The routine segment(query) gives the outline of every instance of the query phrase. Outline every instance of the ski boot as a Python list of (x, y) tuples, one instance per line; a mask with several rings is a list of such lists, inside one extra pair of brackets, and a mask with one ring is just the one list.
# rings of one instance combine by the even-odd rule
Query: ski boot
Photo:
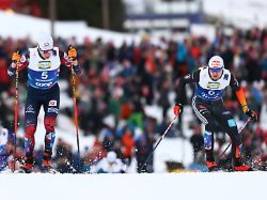
[(252, 167), (244, 163), (241, 157), (241, 150), (239, 146), (236, 146), (234, 149), (234, 146), (232, 150), (233, 154), (233, 171), (253, 171)]
[(57, 169), (56, 171), (52, 166), (51, 160), (48, 160), (44, 159), (42, 163), (43, 171), (44, 172), (52, 173), (53, 174), (57, 173)]
[(219, 168), (217, 163), (214, 161), (206, 161), (206, 164), (209, 172), (218, 171), (221, 169)]
[(249, 165), (243, 164), (239, 164), (241, 165), (237, 165), (233, 166), (233, 170), (236, 171), (253, 171), (253, 170)]
[(234, 163), (233, 170), (236, 171), (253, 171), (252, 167), (242, 162), (241, 159), (237, 159), (239, 160), (235, 160)]
[(31, 163), (25, 162), (20, 168), (19, 172), (24, 173), (31, 173), (33, 169), (33, 164)]

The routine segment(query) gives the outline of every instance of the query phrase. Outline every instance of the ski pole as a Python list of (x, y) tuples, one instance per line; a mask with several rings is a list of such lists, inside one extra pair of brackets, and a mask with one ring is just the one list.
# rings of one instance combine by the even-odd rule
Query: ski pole
[(14, 114), (14, 145), (13, 160), (14, 164), (13, 162), (13, 167), (12, 171), (14, 172), (15, 171), (16, 163), (16, 138), (18, 127), (18, 122), (19, 118), (18, 120), (19, 106), (19, 93), (18, 88), (19, 76), (19, 72), (18, 63), (16, 63), (15, 81), (15, 97)]
[(169, 130), (172, 126), (177, 118), (177, 116), (174, 117), (174, 118), (170, 123), (164, 132), (156, 143), (152, 150), (141, 167), (140, 171), (141, 170), (142, 171), (144, 167), (145, 167), (147, 163), (151, 158), (154, 152), (160, 143), (165, 137), (167, 134)]
[[(247, 125), (251, 120), (251, 118), (248, 118), (242, 126), (238, 129), (238, 133), (241, 134), (241, 133)], [(232, 145), (230, 142), (227, 147), (225, 149), (219, 156), (219, 158), (223, 158), (222, 157), (230, 147)]]
[(73, 98), (74, 114), (74, 122), (76, 130), (77, 149), (78, 149), (79, 166), (78, 167), (80, 171), (80, 147), (79, 136), (78, 119), (78, 110), (76, 94), (76, 81), (74, 69), (72, 67), (71, 71), (72, 77), (72, 88)]

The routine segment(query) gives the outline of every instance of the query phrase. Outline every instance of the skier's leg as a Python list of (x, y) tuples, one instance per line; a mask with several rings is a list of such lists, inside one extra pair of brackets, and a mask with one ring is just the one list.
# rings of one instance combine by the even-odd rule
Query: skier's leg
[(207, 167), (211, 170), (217, 167), (217, 165), (214, 158), (213, 151), (214, 143), (214, 139), (213, 132), (215, 132), (219, 129), (218, 128), (217, 124), (209, 109), (208, 105), (200, 101), (199, 102), (197, 98), (193, 98), (192, 101), (192, 106), (194, 111), (196, 115), (199, 119), (205, 126), (204, 139), (204, 146), (206, 157), (206, 161)]
[(55, 133), (56, 119), (58, 114), (60, 101), (59, 96), (59, 88), (57, 85), (52, 88), (51, 87), (51, 92), (47, 96), (47, 100), (44, 106), (45, 115), (44, 124), (46, 130), (45, 141), (44, 161), (48, 163), (48, 165), (50, 161), (52, 156), (52, 149), (54, 144), (55, 138)]
[(25, 157), (25, 168), (32, 168), (33, 162), (33, 153), (35, 142), (34, 134), (35, 134), (37, 123), (37, 118), (39, 113), (40, 107), (40, 105), (37, 98), (35, 98), (34, 94), (33, 96), (29, 90), (28, 93), (28, 94), (25, 107), (25, 135), (24, 139)]
[(51, 160), (53, 144), (54, 144), (55, 136), (55, 132), (54, 128), (56, 123), (56, 117), (49, 116), (45, 116), (45, 118), (44, 122), (46, 131), (45, 140), (45, 147), (44, 156), (44, 160)]
[(211, 162), (215, 161), (213, 153), (214, 143), (214, 137), (213, 133), (205, 128), (206, 129), (204, 133), (204, 147), (206, 155), (206, 160), (210, 162)]
[[(219, 122), (221, 129), (228, 134), (231, 139), (232, 145), (232, 156), (233, 160), (234, 168), (237, 167), (236, 169), (238, 170), (245, 171), (250, 169), (250, 167), (243, 164), (241, 160), (241, 154), (240, 149), (241, 141), (241, 137), (238, 131), (235, 119), (233, 117), (230, 111), (223, 107), (221, 107), (219, 113), (221, 114), (216, 114), (216, 118)], [(218, 109), (220, 108), (218, 107), (217, 107)]]

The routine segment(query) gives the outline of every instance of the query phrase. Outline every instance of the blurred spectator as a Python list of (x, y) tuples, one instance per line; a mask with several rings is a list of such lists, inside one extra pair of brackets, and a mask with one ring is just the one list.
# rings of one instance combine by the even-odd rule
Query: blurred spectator
[(0, 6), (0, 10), (8, 10), (10, 9), (23, 14), (29, 14), (34, 16), (41, 17), (42, 15), (40, 6), (38, 0), (1, 0)]
[(193, 134), (190, 139), (190, 141), (193, 147), (194, 156), (194, 160), (195, 160), (198, 153), (199, 152), (203, 151), (204, 145), (204, 141), (201, 130), (201, 126), (197, 124), (196, 123), (193, 127)]
[(111, 151), (107, 153), (107, 156), (100, 160), (96, 165), (94, 171), (97, 173), (125, 173), (126, 171), (126, 165), (119, 159), (117, 157), (116, 153), (112, 151)]
[(14, 156), (13, 158), (15, 140), (15, 136), (13, 132), (8, 130), (9, 129), (3, 128), (0, 124), (0, 171), (8, 169), (14, 169)]
[[(154, 161), (154, 157), (153, 154), (146, 164), (145, 162), (149, 155), (153, 151), (153, 147), (155, 135), (155, 120), (151, 118), (152, 119), (147, 119), (146, 124), (144, 131), (138, 134), (139, 135), (136, 139), (135, 144), (136, 142), (136, 152), (137, 166), (137, 170), (139, 173), (143, 172), (147, 172), (152, 173), (154, 170), (153, 165)], [(142, 170), (142, 168), (143, 164), (144, 166)]]

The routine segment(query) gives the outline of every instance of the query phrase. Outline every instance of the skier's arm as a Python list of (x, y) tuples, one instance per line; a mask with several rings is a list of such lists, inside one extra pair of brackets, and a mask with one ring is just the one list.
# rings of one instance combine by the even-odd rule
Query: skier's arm
[(29, 52), (27, 51), (26, 53), (22, 55), (18, 52), (14, 52), (12, 55), (12, 62), (8, 68), (8, 75), (11, 77), (15, 76), (17, 65), (18, 67), (19, 72), (23, 70), (28, 66), (29, 62)]
[(251, 120), (255, 120), (257, 119), (257, 115), (255, 111), (249, 109), (246, 98), (245, 93), (243, 88), (239, 86), (239, 84), (236, 78), (232, 75), (231, 76), (230, 85), (234, 91), (235, 93), (235, 95), (240, 105), (241, 105), (242, 111), (250, 117), (253, 119)]
[(248, 112), (248, 106), (247, 101), (245, 95), (244, 89), (241, 87), (240, 87), (238, 82), (236, 78), (232, 75), (231, 76), (230, 85), (233, 90), (234, 90), (235, 94), (236, 97), (244, 112), (244, 114), (247, 110)]
[(188, 74), (180, 79), (180, 80), (177, 91), (177, 95), (176, 102), (182, 104), (184, 104), (184, 102), (186, 98), (185, 85), (189, 83), (195, 83), (199, 81), (199, 76), (200, 70), (198, 70), (190, 74)]
[(182, 112), (182, 107), (185, 102), (186, 96), (185, 85), (189, 83), (195, 83), (199, 81), (199, 76), (200, 70), (198, 70), (192, 73), (193, 74), (188, 74), (180, 79), (180, 80), (177, 91), (176, 103), (173, 109), (174, 114), (177, 115)]

